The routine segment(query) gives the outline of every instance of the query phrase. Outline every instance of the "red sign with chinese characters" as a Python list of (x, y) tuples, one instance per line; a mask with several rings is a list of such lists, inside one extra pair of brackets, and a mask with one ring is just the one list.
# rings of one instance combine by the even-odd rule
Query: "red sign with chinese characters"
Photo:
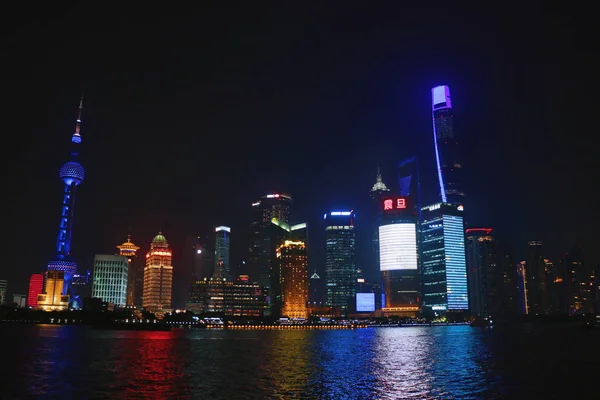
[(395, 197), (391, 198), (387, 198), (383, 199), (383, 212), (396, 212), (407, 211), (409, 208), (409, 202), (407, 197)]

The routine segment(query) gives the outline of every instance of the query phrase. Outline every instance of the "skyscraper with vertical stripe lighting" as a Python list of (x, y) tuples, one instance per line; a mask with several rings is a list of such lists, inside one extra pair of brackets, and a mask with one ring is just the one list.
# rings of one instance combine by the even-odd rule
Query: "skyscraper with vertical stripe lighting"
[(437, 314), (445, 314), (449, 312), (465, 312), (469, 310), (466, 257), (465, 252), (464, 207), (463, 203), (464, 197), (461, 178), (462, 168), (459, 141), (454, 130), (454, 116), (449, 87), (444, 85), (432, 88), (432, 104), (434, 151), (441, 202), (421, 207), (420, 242), (421, 277), (423, 299), (422, 305), (428, 307)]

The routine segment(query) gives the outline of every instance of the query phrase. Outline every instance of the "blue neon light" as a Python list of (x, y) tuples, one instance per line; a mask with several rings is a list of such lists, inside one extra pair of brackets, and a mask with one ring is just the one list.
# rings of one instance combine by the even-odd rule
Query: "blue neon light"
[(443, 215), (444, 235), (444, 245), (446, 269), (447, 293), (447, 310), (468, 310), (467, 273), (465, 254), (463, 221), (462, 217), (447, 215)]
[(435, 118), (433, 118), (433, 127), (434, 143), (436, 159), (438, 176), (439, 180), (440, 190), (442, 201), (442, 202), (446, 203), (447, 202), (442, 173), (441, 168), (440, 157), (438, 148), (437, 137), (436, 129)]

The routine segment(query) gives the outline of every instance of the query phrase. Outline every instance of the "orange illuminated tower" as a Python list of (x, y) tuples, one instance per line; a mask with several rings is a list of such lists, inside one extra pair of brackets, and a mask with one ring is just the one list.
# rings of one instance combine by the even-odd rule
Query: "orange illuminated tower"
[(279, 260), (282, 306), (281, 311), (281, 315), (291, 318), (304, 319), (308, 317), (308, 310), (307, 306), (308, 298), (308, 277), (307, 254), (305, 242), (299, 241), (286, 240), (276, 251), (276, 255)]
[[(131, 235), (128, 235), (127, 241), (117, 247), (119, 250), (119, 255), (124, 256), (128, 259), (129, 264), (128, 273), (127, 291), (126, 296), (126, 302), (127, 306), (141, 306), (141, 299), (143, 287), (143, 269), (137, 259), (137, 250), (141, 249), (131, 241)], [(135, 302), (137, 298), (139, 301)]]
[(150, 244), (150, 249), (146, 256), (146, 264), (144, 270), (143, 296), (142, 301), (143, 306), (146, 310), (154, 312), (166, 312), (171, 311), (173, 270), (172, 261), (172, 253), (165, 237), (160, 231)]

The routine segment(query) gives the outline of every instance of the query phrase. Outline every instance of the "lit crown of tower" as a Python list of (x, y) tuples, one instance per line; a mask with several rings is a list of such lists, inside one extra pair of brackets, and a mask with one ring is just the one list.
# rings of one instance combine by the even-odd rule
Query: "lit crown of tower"
[(136, 255), (136, 251), (140, 249), (140, 247), (135, 245), (132, 241), (131, 239), (131, 235), (128, 235), (127, 241), (117, 247), (120, 251), (120, 255), (128, 256), (132, 256)]
[(171, 252), (165, 236), (162, 235), (162, 232), (159, 232), (159, 234), (155, 236), (150, 245), (150, 250), (147, 254), (147, 257), (152, 256), (171, 256)]
[(371, 192), (384, 191), (389, 191), (389, 190), (385, 184), (383, 183), (382, 178), (380, 171), (380, 169), (378, 166), (376, 182), (373, 186), (371, 190)]

